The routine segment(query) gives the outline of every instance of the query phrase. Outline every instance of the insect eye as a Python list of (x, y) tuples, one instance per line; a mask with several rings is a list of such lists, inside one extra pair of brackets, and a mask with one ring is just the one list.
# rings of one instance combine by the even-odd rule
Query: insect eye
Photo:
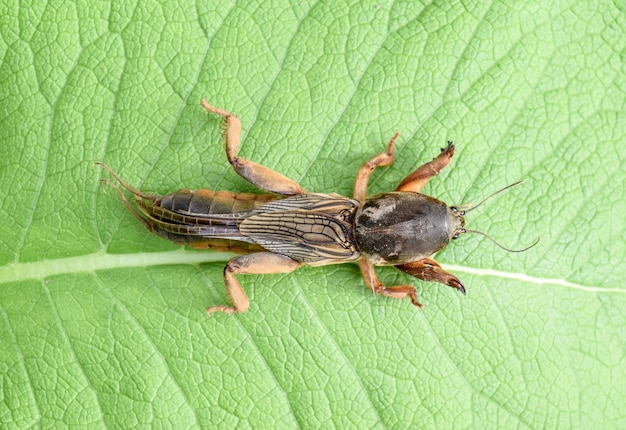
[(461, 217), (465, 215), (465, 211), (459, 210), (458, 207), (454, 206), (450, 207), (450, 209), (456, 217)]
[(462, 228), (455, 231), (452, 237), (453, 240), (456, 240), (459, 236), (459, 235), (467, 232), (468, 231), (464, 228)]

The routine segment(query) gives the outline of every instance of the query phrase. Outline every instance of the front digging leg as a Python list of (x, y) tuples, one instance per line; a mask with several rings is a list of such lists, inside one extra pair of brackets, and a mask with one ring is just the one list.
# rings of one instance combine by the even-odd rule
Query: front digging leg
[(371, 263), (364, 259), (360, 259), (358, 262), (363, 277), (368, 287), (376, 294), (380, 294), (389, 297), (399, 299), (410, 298), (412, 304), (422, 309), (423, 305), (417, 300), (417, 295), (414, 287), (410, 285), (399, 285), (390, 287), (386, 287), (378, 278)]
[(240, 284), (234, 276), (236, 274), (269, 274), (288, 273), (295, 270), (300, 267), (302, 263), (285, 256), (268, 252), (261, 252), (257, 253), (245, 255), (232, 258), (227, 264), (224, 269), (224, 280), (227, 291), (232, 301), (232, 306), (217, 305), (207, 308), (207, 313), (210, 314), (215, 312), (232, 313), (241, 313), (246, 311), (249, 306), (249, 300), (246, 295)]
[(414, 262), (394, 266), (410, 275), (425, 281), (442, 283), (456, 289), (465, 295), (466, 293), (465, 287), (457, 277), (446, 271), (435, 261), (429, 258), (425, 258)]
[(224, 110), (210, 105), (204, 98), (201, 103), (205, 109), (214, 114), (222, 116), (224, 120), (222, 126), (225, 139), (225, 147), (228, 160), (238, 174), (252, 184), (261, 189), (274, 193), (284, 195), (292, 195), (301, 194), (307, 192), (299, 184), (283, 175), (269, 168), (259, 164), (236, 156), (238, 151), (241, 128), (241, 122), (237, 116)]
[(453, 142), (449, 141), (447, 146), (444, 150), (442, 147), (441, 153), (434, 159), (430, 162), (426, 163), (418, 168), (403, 180), (396, 189), (396, 191), (402, 191), (419, 192), (427, 183), (430, 179), (436, 175), (449, 164), (454, 154), (454, 150), (455, 148)]

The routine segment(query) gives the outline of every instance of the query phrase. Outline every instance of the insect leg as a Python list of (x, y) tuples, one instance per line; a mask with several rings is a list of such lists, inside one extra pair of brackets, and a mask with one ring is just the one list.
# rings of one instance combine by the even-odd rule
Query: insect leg
[(233, 306), (225, 306), (221, 305), (208, 307), (207, 313), (221, 312), (226, 313), (238, 313), (245, 312), (249, 305), (249, 301), (240, 284), (234, 276), (236, 274), (266, 274), (287, 273), (295, 270), (303, 264), (283, 255), (267, 252), (253, 253), (232, 258), (227, 264), (224, 269), (224, 281), (229, 295), (232, 301)]
[(466, 294), (465, 288), (459, 279), (455, 276), (441, 268), (441, 266), (435, 261), (429, 258), (424, 258), (424, 259), (413, 262), (395, 266), (397, 268), (413, 276), (426, 281), (438, 282), (447, 285), (456, 289), (462, 293)]
[(396, 132), (389, 142), (387, 150), (377, 155), (362, 165), (357, 174), (355, 182), (353, 198), (359, 201), (365, 200), (367, 193), (367, 186), (369, 177), (376, 167), (388, 166), (392, 164), (395, 157), (393, 151), (393, 147), (396, 140), (399, 136), (401, 132)]
[(404, 191), (419, 192), (427, 183), (431, 178), (435, 176), (444, 168), (449, 164), (454, 154), (454, 144), (449, 140), (448, 145), (445, 149), (442, 148), (441, 153), (434, 159), (430, 162), (426, 163), (418, 168), (412, 173), (403, 179), (403, 180), (396, 189), (396, 191)]
[(374, 293), (398, 299), (409, 297), (413, 305), (423, 308), (423, 306), (417, 299), (416, 291), (412, 285), (399, 285), (390, 287), (386, 287), (378, 278), (371, 263), (364, 259), (360, 259), (358, 263), (365, 281), (368, 286)]
[(237, 157), (241, 128), (241, 124), (239, 119), (236, 115), (210, 105), (206, 100), (202, 100), (202, 106), (210, 112), (223, 117), (223, 131), (225, 139), (225, 147), (228, 160), (238, 174), (252, 184), (264, 190), (274, 193), (284, 195), (290, 195), (301, 194), (306, 192), (299, 184), (283, 175), (276, 172), (262, 165), (242, 158)]

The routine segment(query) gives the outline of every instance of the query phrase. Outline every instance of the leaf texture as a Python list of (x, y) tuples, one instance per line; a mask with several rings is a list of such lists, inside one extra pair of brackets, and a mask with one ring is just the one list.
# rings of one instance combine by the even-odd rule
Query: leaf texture
[[(626, 228), (626, 151), (626, 13), (620, 2), (540, 1), (462, 3), (286, 1), (250, 2), (36, 2), (8, 2), (0, 15), (0, 217), (0, 427), (195, 428), (626, 428)], [(453, 163), (423, 190), (452, 205), (476, 202), (497, 189), (523, 178), (523, 184), (468, 215), (469, 228), (484, 230), (509, 246), (522, 247), (540, 236), (540, 244), (523, 254), (507, 254), (479, 235), (464, 235), (435, 257), (465, 282), (467, 298), (444, 286), (423, 283), (391, 269), (378, 270), (385, 283), (413, 283), (426, 307), (422, 312), (407, 302), (371, 295), (353, 264), (302, 269), (292, 274), (239, 277), (252, 303), (247, 314), (206, 316), (205, 307), (226, 302), (221, 269), (230, 255), (181, 249), (148, 233), (112, 194), (99, 186), (102, 172), (92, 165), (97, 160), (113, 167), (127, 182), (146, 191), (165, 193), (181, 188), (256, 191), (232, 172), (224, 153), (217, 120), (199, 106), (201, 98), (240, 116), (243, 125), (240, 155), (281, 172), (312, 191), (350, 196), (356, 171), (400, 129), (394, 166), (375, 171), (369, 186), (371, 194), (394, 189), (400, 180), (452, 139), (458, 148)]]

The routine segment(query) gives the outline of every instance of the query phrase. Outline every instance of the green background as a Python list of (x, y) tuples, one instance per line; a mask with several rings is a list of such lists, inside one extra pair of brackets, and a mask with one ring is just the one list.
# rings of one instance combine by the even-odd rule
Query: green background
[[(409, 1), (101, 2), (52, 1), (2, 2), (0, 17), (0, 427), (181, 428), (212, 427), (265, 428), (626, 428), (625, 148), (626, 126), (626, 7), (622, 1), (488, 2)], [(436, 259), (463, 280), (469, 292), (466, 298), (447, 287), (414, 280), (390, 268), (377, 270), (386, 284), (412, 282), (426, 307), (422, 312), (407, 302), (372, 296), (354, 265), (305, 268), (291, 274), (240, 277), (252, 305), (245, 315), (205, 315), (205, 307), (226, 302), (221, 272), (228, 255), (181, 249), (148, 233), (98, 181), (105, 176), (92, 162), (105, 161), (132, 185), (162, 194), (183, 187), (254, 191), (226, 163), (217, 120), (198, 105), (203, 97), (243, 119), (241, 154), (293, 178), (311, 191), (350, 194), (359, 164), (381, 150), (396, 130), (401, 130), (394, 166), (376, 171), (369, 186), (372, 193), (390, 190), (418, 165), (433, 158), (448, 139), (458, 145), (454, 161), (424, 191), (451, 204), (475, 202), (504, 185), (523, 179), (524, 183), (468, 215), (468, 227), (487, 231), (506, 245), (521, 248), (541, 236), (538, 246), (522, 254), (505, 253), (480, 235), (465, 235), (438, 254)]]

